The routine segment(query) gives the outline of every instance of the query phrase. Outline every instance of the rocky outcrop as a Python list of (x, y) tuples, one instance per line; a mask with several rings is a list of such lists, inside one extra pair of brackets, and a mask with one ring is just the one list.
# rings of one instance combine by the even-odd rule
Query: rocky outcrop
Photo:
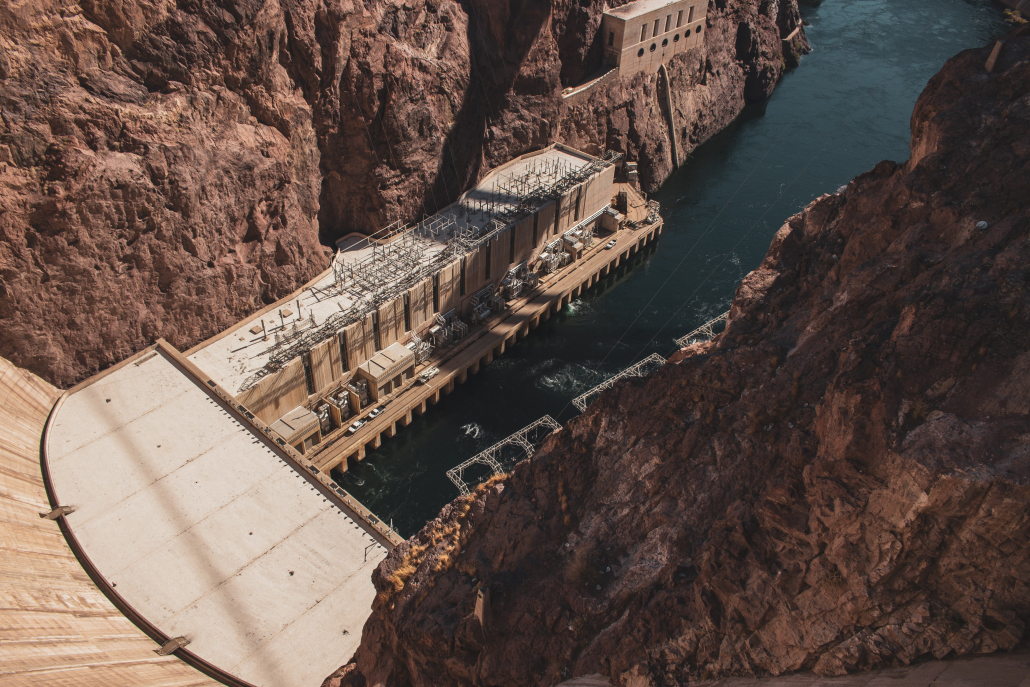
[[(672, 170), (667, 130), (658, 109), (654, 78), (641, 75), (612, 83), (583, 106), (571, 109), (562, 101), (561, 86), (576, 83), (600, 66), (600, 49), (594, 42), (603, 7), (601, 0), (506, 2), (434, 0), (237, 0), (217, 3), (193, 1), (48, 0), (7, 3), (0, 11), (0, 199), (0, 354), (58, 385), (70, 385), (162, 337), (187, 348), (266, 304), (288, 294), (328, 266), (328, 244), (349, 231), (373, 232), (395, 221), (415, 221), (449, 203), (490, 168), (557, 138), (594, 151), (613, 147), (640, 161), (643, 180), (652, 188)], [(712, 5), (705, 45), (673, 62), (672, 78), (685, 152), (733, 119), (746, 100), (765, 97), (782, 71), (805, 47), (803, 34), (785, 49), (781, 39), (799, 24), (796, 0), (720, 0)]]
[(912, 118), (911, 159), (903, 164), (884, 161), (839, 192), (816, 200), (779, 230), (762, 265), (740, 283), (726, 331), (715, 340), (682, 350), (650, 378), (618, 384), (508, 476), (452, 503), (418, 535), (394, 550), (373, 575), (379, 593), (355, 658), (329, 684), (407, 686), (492, 684), (549, 685), (575, 675), (602, 673), (624, 687), (679, 684), (698, 678), (810, 670), (832, 676), (877, 665), (1013, 648), (1025, 635), (1030, 612), (1030, 248), (1030, 144), (1030, 37), (1009, 40), (992, 74), (983, 69), (990, 49), (969, 50), (949, 61), (921, 95)]
[(66, 2), (8, 2), (0, 12), (3, 46), (0, 149), (0, 354), (56, 384), (66, 385), (126, 357), (161, 336), (184, 348), (290, 292), (328, 266), (327, 251), (318, 242), (319, 154), (310, 108), (277, 61), (269, 61), (279, 43), (270, 39), (236, 44), (235, 24), (270, 25), (283, 21), (274, 6), (256, 4), (235, 15), (217, 5), (202, 8), (206, 14), (179, 9), (174, 3)]

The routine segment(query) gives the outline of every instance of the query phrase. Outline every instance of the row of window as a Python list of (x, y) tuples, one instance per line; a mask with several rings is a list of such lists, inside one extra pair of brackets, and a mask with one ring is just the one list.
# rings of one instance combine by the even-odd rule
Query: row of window
[[(649, 49), (650, 52), (654, 52), (657, 48), (657, 43), (652, 43)], [(667, 47), (669, 42), (668, 38), (662, 40), (662, 48)], [(673, 42), (678, 42), (680, 39), (680, 34), (677, 33), (673, 38)], [(645, 51), (641, 47), (638, 51), (637, 56), (642, 57)], [(695, 28), (695, 33), (701, 33), (702, 28), (700, 24)], [(690, 32), (689, 27), (684, 36), (689, 36)]]
[[(672, 15), (670, 14), (665, 19), (664, 31), (660, 31), (662, 22), (661, 18), (654, 19), (651, 37), (655, 37), (661, 33), (670, 31), (672, 27), (671, 25)], [(646, 23), (641, 26), (640, 41), (645, 41), (648, 37), (647, 33), (649, 27)], [(677, 12), (675, 28), (680, 28), (683, 24), (683, 9)], [(692, 5), (688, 12), (687, 23), (693, 22), (694, 8)]]
[[(655, 37), (661, 32), (663, 33), (671, 30), (671, 23), (672, 15), (670, 14), (665, 19), (665, 25), (664, 32), (660, 31), (661, 18), (654, 20), (651, 37)], [(640, 42), (645, 41), (648, 37), (648, 24), (646, 23), (641, 26), (640, 37)], [(683, 23), (683, 10), (678, 10), (677, 15), (675, 28), (680, 28)], [(608, 42), (608, 47), (613, 47), (615, 39), (614, 31), (609, 31)], [(693, 6), (689, 8), (687, 23), (693, 22), (694, 10)]]

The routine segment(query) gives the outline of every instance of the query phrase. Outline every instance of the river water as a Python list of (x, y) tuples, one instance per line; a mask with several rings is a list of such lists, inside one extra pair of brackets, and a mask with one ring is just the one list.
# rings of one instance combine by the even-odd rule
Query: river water
[(668, 356), (675, 348), (673, 340), (727, 309), (740, 279), (761, 262), (771, 239), (784, 220), (821, 194), (832, 192), (882, 159), (907, 160), (910, 116), (919, 93), (947, 59), (963, 49), (982, 46), (1005, 30), (999, 7), (988, 0), (800, 0), (813, 52), (786, 74), (768, 102), (747, 108), (729, 127), (704, 145), (652, 196), (661, 203), (666, 228), (657, 246), (571, 304), (431, 409), (338, 479), (341, 485), (406, 537), (415, 533), (459, 493), (444, 472), (546, 413), (564, 423), (577, 413), (570, 400), (617, 371), (655, 352)]

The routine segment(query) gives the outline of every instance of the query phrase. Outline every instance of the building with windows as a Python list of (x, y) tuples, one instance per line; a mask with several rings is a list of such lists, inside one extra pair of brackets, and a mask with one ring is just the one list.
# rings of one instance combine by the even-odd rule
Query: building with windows
[(415, 373), (415, 357), (413, 351), (405, 346), (395, 342), (358, 367), (358, 374), (368, 380), (372, 399), (376, 402), (388, 395), (395, 389), (400, 389), (404, 382), (413, 378)]
[(674, 55), (699, 45), (703, 39), (707, 3), (699, 0), (640, 0), (604, 12), (601, 27), (606, 63), (618, 69), (620, 75), (628, 76), (640, 71), (655, 72), (661, 64), (667, 64)]
[[(524, 286), (577, 261), (611, 199), (616, 156), (595, 157), (557, 143), (520, 157), (490, 172), (458, 201), (413, 227), (394, 225), (371, 237), (352, 235), (342, 238), (331, 268), (295, 294), (186, 353), (191, 361), (205, 369), (215, 382), (232, 391), (239, 402), (269, 425), (283, 419), (285, 432), (295, 439), (290, 418), (298, 407), (309, 409), (321, 418), (327, 412), (339, 431), (344, 417), (361, 411), (365, 403), (347, 398), (367, 385), (367, 402), (378, 403), (412, 381), (418, 350), (454, 346), (473, 326), (505, 308)], [(332, 441), (323, 428), (321, 440)]]

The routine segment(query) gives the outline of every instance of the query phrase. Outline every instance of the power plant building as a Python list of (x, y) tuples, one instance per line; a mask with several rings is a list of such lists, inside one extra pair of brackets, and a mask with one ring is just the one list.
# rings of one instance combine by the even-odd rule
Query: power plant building
[(658, 70), (660, 64), (667, 64), (675, 55), (700, 45), (703, 40), (707, 3), (696, 0), (681, 0), (673, 2), (666, 0), (642, 0), (604, 11), (601, 28), (605, 63), (616, 68), (621, 76), (628, 76), (641, 71), (652, 73)]
[[(263, 421), (272, 424), (300, 406), (313, 407), (319, 399), (364, 380), (371, 403), (379, 400), (411, 379), (418, 352), (445, 347), (464, 337), (470, 327), (503, 310), (508, 301), (549, 273), (578, 260), (611, 203), (616, 157), (597, 158), (555, 143), (545, 149), (522, 156), (494, 170), (455, 203), (414, 227), (393, 226), (371, 237), (351, 235), (341, 240), (332, 267), (302, 290), (287, 306), (274, 306), (186, 353), (189, 358)], [(384, 360), (407, 354), (402, 368)], [(341, 401), (341, 418), (356, 409)]]

